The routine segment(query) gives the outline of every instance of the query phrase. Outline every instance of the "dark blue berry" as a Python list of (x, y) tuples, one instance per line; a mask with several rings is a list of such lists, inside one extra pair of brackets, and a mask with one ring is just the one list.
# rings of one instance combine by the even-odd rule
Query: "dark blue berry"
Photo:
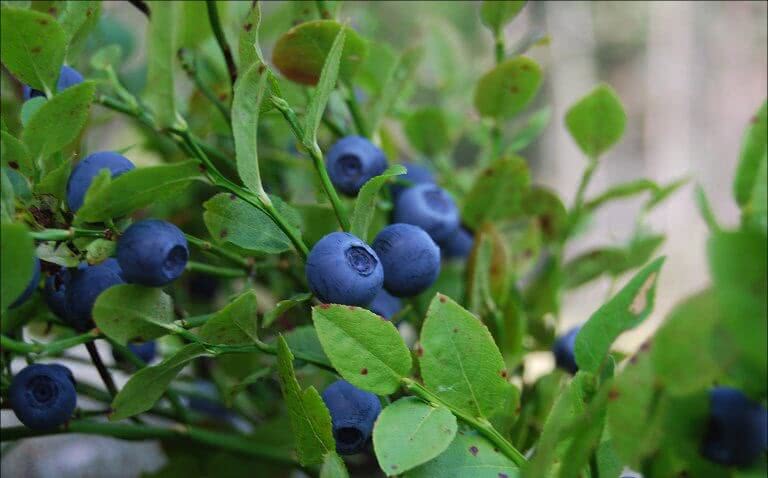
[(557, 338), (553, 346), (553, 353), (555, 357), (556, 366), (573, 374), (577, 373), (578, 367), (576, 363), (574, 350), (576, 337), (581, 327), (574, 327), (561, 337)]
[(68, 208), (75, 213), (82, 205), (87, 191), (91, 184), (93, 178), (97, 176), (101, 170), (108, 169), (111, 173), (112, 179), (130, 170), (134, 169), (134, 165), (126, 157), (114, 152), (105, 151), (92, 154), (76, 164), (68, 180), (66, 190)]
[[(69, 269), (65, 268), (60, 268), (56, 273), (46, 278), (43, 293), (46, 302), (50, 310), (57, 316), (62, 319), (67, 318), (66, 303), (67, 291), (71, 277), (71, 273)], [(88, 267), (84, 263), (81, 267)]]
[(403, 166), (407, 168), (407, 173), (396, 177), (397, 181), (410, 183), (409, 185), (401, 184), (391, 184), (390, 189), (393, 200), (396, 200), (400, 193), (412, 186), (419, 184), (434, 184), (435, 180), (431, 171), (427, 167), (412, 163), (404, 163)]
[(24, 290), (9, 307), (14, 308), (19, 306), (25, 302), (34, 292), (37, 288), (40, 281), (40, 262), (38, 258), (34, 257), (33, 275), (29, 282)]
[(348, 455), (361, 452), (370, 439), (375, 421), (381, 410), (381, 405), (377, 396), (371, 393), (359, 389), (344, 380), (338, 380), (330, 385), (323, 391), (322, 398), (331, 414), (333, 434), (336, 442), (337, 453)]
[(418, 226), (427, 232), (435, 242), (447, 239), (450, 235), (455, 233), (459, 226), (459, 214), (456, 204), (448, 193), (438, 186), (431, 184), (420, 184), (404, 190), (396, 199), (393, 217), (393, 222), (410, 224)]
[(323, 237), (311, 250), (306, 263), (306, 276), (310, 289), (322, 302), (361, 306), (367, 306), (381, 289), (384, 278), (384, 271), (376, 253), (360, 239), (349, 233), (335, 232)]
[(66, 310), (67, 316), (65, 320), (76, 330), (84, 331), (93, 327), (92, 310), (97, 297), (105, 290), (112, 286), (124, 283), (114, 259), (110, 259), (97, 265), (88, 266), (71, 271), (71, 279), (66, 290)]
[(59, 365), (34, 364), (26, 367), (13, 378), (8, 393), (8, 397), (12, 408), (16, 416), (23, 424), (32, 429), (50, 429), (67, 422), (75, 408), (77, 400), (74, 380), (70, 371), (66, 367)]
[[(68, 66), (64, 65), (61, 69), (57, 84), (57, 93), (83, 82), (84, 80), (83, 76), (76, 70)], [(23, 96), (24, 100), (40, 96), (45, 97), (44, 93), (38, 90), (30, 88), (28, 85), (23, 85)]]
[(440, 270), (440, 251), (437, 245), (423, 229), (414, 225), (397, 223), (388, 226), (379, 232), (372, 244), (373, 249), (381, 260), (384, 270), (384, 288), (393, 295), (399, 297), (405, 297), (417, 295), (431, 286), (438, 277)]
[(177, 227), (169, 222), (151, 219), (138, 222), (130, 226), (119, 239), (117, 247), (117, 258), (126, 281), (147, 286), (163, 286), (175, 280), (184, 272), (189, 255), (188, 244), (183, 232)]
[(368, 309), (386, 319), (389, 320), (402, 309), (402, 303), (400, 299), (389, 294), (386, 290), (382, 289), (376, 296), (372, 302), (368, 305)]
[(701, 449), (702, 455), (714, 462), (727, 466), (746, 467), (755, 462), (768, 448), (768, 410), (760, 404), (751, 400), (740, 391), (736, 389), (724, 387), (719, 387), (709, 391), (710, 411), (709, 420)]
[(441, 249), (442, 257), (448, 259), (459, 259), (466, 258), (471, 253), (474, 243), (474, 238), (471, 232), (463, 227), (459, 227), (457, 231), (446, 239), (440, 242), (439, 245)]
[(387, 161), (382, 151), (367, 139), (357, 136), (348, 136), (333, 144), (327, 155), (327, 168), (330, 179), (338, 191), (350, 196), (355, 196), (363, 185), (370, 179), (384, 172), (387, 166)]

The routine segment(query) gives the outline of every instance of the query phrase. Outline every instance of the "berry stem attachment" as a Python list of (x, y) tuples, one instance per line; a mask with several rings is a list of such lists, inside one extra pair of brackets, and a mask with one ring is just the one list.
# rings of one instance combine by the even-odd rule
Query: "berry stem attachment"
[(430, 404), (436, 406), (441, 406), (449, 409), (456, 416), (474, 428), (488, 439), (503, 453), (515, 463), (518, 467), (522, 467), (526, 462), (524, 455), (520, 452), (499, 432), (492, 425), (487, 419), (472, 416), (461, 410), (457, 409), (451, 405), (445, 402), (438, 396), (414, 380), (406, 377), (401, 379), (402, 384), (409, 392)]

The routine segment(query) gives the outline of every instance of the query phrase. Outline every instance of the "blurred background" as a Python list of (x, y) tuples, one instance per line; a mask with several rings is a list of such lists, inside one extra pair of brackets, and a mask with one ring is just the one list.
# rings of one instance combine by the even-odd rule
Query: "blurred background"
[[(611, 84), (624, 103), (628, 118), (623, 140), (603, 157), (586, 196), (591, 198), (613, 184), (646, 177), (664, 184), (687, 176), (691, 181), (646, 218), (645, 225), (668, 236), (659, 253), (668, 256), (661, 276), (653, 315), (639, 328), (622, 336), (618, 347), (633, 351), (658, 325), (671, 308), (683, 298), (707, 286), (706, 227), (695, 207), (693, 185), (700, 184), (708, 195), (716, 215), (723, 224), (736, 224), (739, 214), (732, 198), (732, 180), (744, 128), (768, 94), (767, 1), (683, 1), (677, 2), (531, 1), (505, 31), (507, 48), (547, 34), (550, 40), (526, 53), (542, 65), (546, 82), (530, 111), (549, 105), (553, 114), (543, 135), (520, 153), (530, 163), (534, 182), (554, 188), (570, 206), (586, 161), (564, 127), (563, 118), (568, 107), (602, 81)], [(473, 166), (478, 149), (472, 142), (474, 128), (481, 123), (471, 103), (475, 81), (494, 65), (492, 36), (478, 19), (479, 2), (349, 1), (342, 3), (339, 16), (370, 39), (389, 44), (396, 53), (419, 44), (426, 49), (418, 74), (421, 87), (409, 101), (418, 106), (439, 106), (447, 112), (456, 145), (452, 158), (459, 169)], [(3, 476), (136, 476), (137, 469), (155, 470), (163, 456), (152, 444), (125, 444), (133, 458), (116, 468), (114, 459), (101, 454), (116, 448), (110, 439), (92, 437), (83, 442), (54, 436), (43, 449), (35, 439), (20, 445), (17, 451), (2, 457)], [(104, 2), (101, 22), (89, 41), (92, 52), (109, 39), (120, 38), (127, 60), (119, 75), (135, 91), (143, 89), (143, 59), (146, 18), (126, 2)], [(589, 230), (566, 251), (568, 258), (598, 246), (622, 244), (629, 240), (644, 198), (609, 203), (593, 217)], [(267, 59), (277, 37), (302, 15), (316, 12), (313, 2), (264, 2), (261, 41)], [(562, 330), (586, 320), (612, 289), (609, 278), (570, 291), (563, 300)], [(113, 120), (91, 129), (86, 140), (90, 151), (132, 145), (141, 133), (116, 116)], [(204, 2), (186, 2), (185, 19), (178, 32), (192, 44), (197, 36), (208, 36)], [(251, 2), (219, 2), (222, 19), (233, 32)], [(62, 456), (86, 457), (99, 454), (97, 472), (84, 475), (81, 467), (61, 468)], [(538, 375), (554, 366), (550, 353), (534, 354), (525, 374)], [(140, 164), (160, 161), (155, 153), (138, 149), (131, 158)], [(401, 132), (394, 128), (403, 160), (412, 154)], [(219, 59), (215, 43), (197, 45)], [(179, 95), (188, 94), (192, 86), (182, 84)], [(88, 58), (83, 59), (82, 71), (88, 76)], [(13, 418), (3, 411), (3, 423)], [(104, 474), (104, 465), (115, 471)], [(85, 366), (80, 373), (94, 373)]]

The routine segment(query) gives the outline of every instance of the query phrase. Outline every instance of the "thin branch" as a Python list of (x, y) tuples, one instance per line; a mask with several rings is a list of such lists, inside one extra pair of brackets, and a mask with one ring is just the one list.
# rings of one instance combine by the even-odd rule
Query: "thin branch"
[(100, 355), (96, 346), (93, 342), (86, 343), (86, 347), (93, 363), (106, 387), (112, 397), (116, 396), (118, 392), (117, 388), (111, 375), (104, 363)]
[(188, 261), (186, 265), (186, 270), (191, 271), (199, 272), (210, 275), (226, 278), (233, 278), (244, 277), (248, 275), (248, 272), (242, 269), (238, 269), (211, 265), (194, 261)]
[(206, 0), (206, 4), (210, 23), (212, 29), (225, 60), (229, 74), (233, 92), (234, 92), (234, 87), (237, 77), (237, 71), (232, 53), (224, 35), (219, 18), (215, 0)]

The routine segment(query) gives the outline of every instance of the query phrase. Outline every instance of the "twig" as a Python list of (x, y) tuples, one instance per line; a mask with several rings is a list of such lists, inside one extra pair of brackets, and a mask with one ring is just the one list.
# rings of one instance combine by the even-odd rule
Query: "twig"
[(189, 260), (186, 265), (186, 270), (199, 272), (210, 275), (226, 278), (233, 278), (244, 277), (248, 275), (247, 270), (216, 266)]
[(206, 4), (208, 13), (209, 21), (212, 29), (225, 60), (233, 92), (234, 92), (234, 87), (237, 77), (237, 70), (235, 65), (233, 56), (221, 26), (215, 0), (206, 0)]
[(93, 363), (106, 387), (112, 397), (116, 396), (118, 392), (117, 388), (111, 375), (104, 363), (96, 346), (93, 342), (87, 342), (86, 347)]

